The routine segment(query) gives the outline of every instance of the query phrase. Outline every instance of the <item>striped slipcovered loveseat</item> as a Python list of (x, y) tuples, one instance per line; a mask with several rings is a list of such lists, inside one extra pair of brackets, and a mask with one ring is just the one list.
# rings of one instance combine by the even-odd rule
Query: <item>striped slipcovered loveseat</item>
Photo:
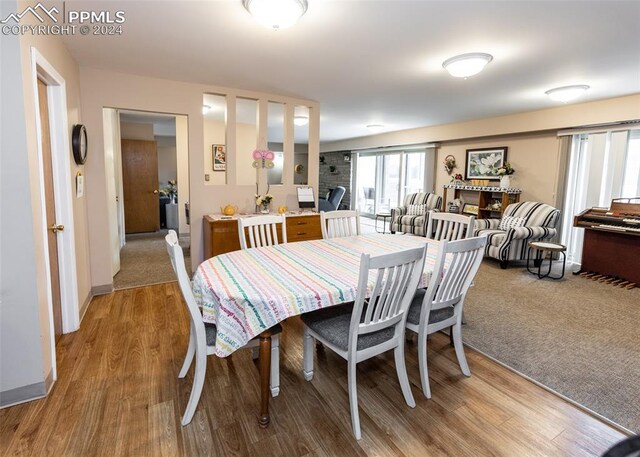
[[(528, 242), (533, 241), (551, 240), (557, 235), (556, 225), (559, 219), (560, 211), (547, 204), (529, 201), (510, 204), (503, 213), (503, 219), (481, 219), (475, 221), (475, 227), (474, 236), (487, 236), (487, 243), (484, 255), (500, 260), (502, 269), (506, 268), (510, 260), (527, 260)], [(514, 225), (522, 224), (522, 226), (510, 226), (509, 222), (514, 220), (505, 218), (519, 218)]]
[[(404, 198), (403, 206), (391, 209), (391, 233), (402, 232), (421, 236), (425, 236), (428, 222), (428, 212), (432, 210), (441, 210), (442, 198), (436, 194), (430, 193), (415, 193), (409, 194)], [(420, 214), (410, 214), (409, 205), (415, 205), (414, 208), (419, 205), (424, 205), (424, 211), (420, 210)]]

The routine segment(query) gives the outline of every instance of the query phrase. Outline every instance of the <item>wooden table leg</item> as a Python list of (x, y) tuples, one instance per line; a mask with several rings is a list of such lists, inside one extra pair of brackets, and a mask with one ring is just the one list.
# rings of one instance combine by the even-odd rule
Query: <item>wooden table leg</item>
[(269, 408), (270, 388), (271, 345), (271, 331), (266, 331), (260, 334), (259, 356), (260, 374), (260, 382), (261, 402), (259, 424), (261, 428), (266, 428), (270, 422)]

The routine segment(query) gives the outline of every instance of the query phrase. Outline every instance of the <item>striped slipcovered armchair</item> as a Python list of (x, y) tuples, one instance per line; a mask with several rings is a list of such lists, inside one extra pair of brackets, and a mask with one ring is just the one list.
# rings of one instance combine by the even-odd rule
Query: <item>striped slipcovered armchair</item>
[(425, 236), (428, 222), (428, 212), (432, 210), (440, 211), (443, 198), (433, 193), (415, 193), (409, 194), (404, 198), (403, 206), (391, 209), (391, 233), (402, 232), (421, 236)]
[(487, 244), (485, 250), (485, 255), (499, 260), (503, 269), (507, 267), (509, 260), (527, 260), (528, 242), (533, 241), (551, 240), (557, 235), (556, 225), (559, 219), (559, 210), (547, 204), (536, 202), (520, 202), (509, 205), (505, 210), (502, 219), (480, 219), (475, 221), (475, 227), (474, 236), (487, 236)]

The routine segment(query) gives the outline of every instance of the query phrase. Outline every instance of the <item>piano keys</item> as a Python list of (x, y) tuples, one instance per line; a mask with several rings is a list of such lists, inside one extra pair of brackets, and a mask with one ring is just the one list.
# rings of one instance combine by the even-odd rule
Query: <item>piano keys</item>
[(631, 199), (613, 199), (610, 208), (593, 208), (586, 210), (574, 217), (574, 227), (585, 228), (581, 267), (581, 271), (590, 272), (600, 275), (622, 280), (631, 284), (640, 285), (640, 197)]

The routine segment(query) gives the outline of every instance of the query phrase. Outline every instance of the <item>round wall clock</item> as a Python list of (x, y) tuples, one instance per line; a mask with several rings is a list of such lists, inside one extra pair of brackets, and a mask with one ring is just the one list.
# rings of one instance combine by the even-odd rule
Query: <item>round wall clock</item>
[(73, 126), (72, 135), (72, 149), (74, 160), (76, 164), (81, 165), (86, 162), (87, 150), (87, 135), (85, 126), (81, 124)]

